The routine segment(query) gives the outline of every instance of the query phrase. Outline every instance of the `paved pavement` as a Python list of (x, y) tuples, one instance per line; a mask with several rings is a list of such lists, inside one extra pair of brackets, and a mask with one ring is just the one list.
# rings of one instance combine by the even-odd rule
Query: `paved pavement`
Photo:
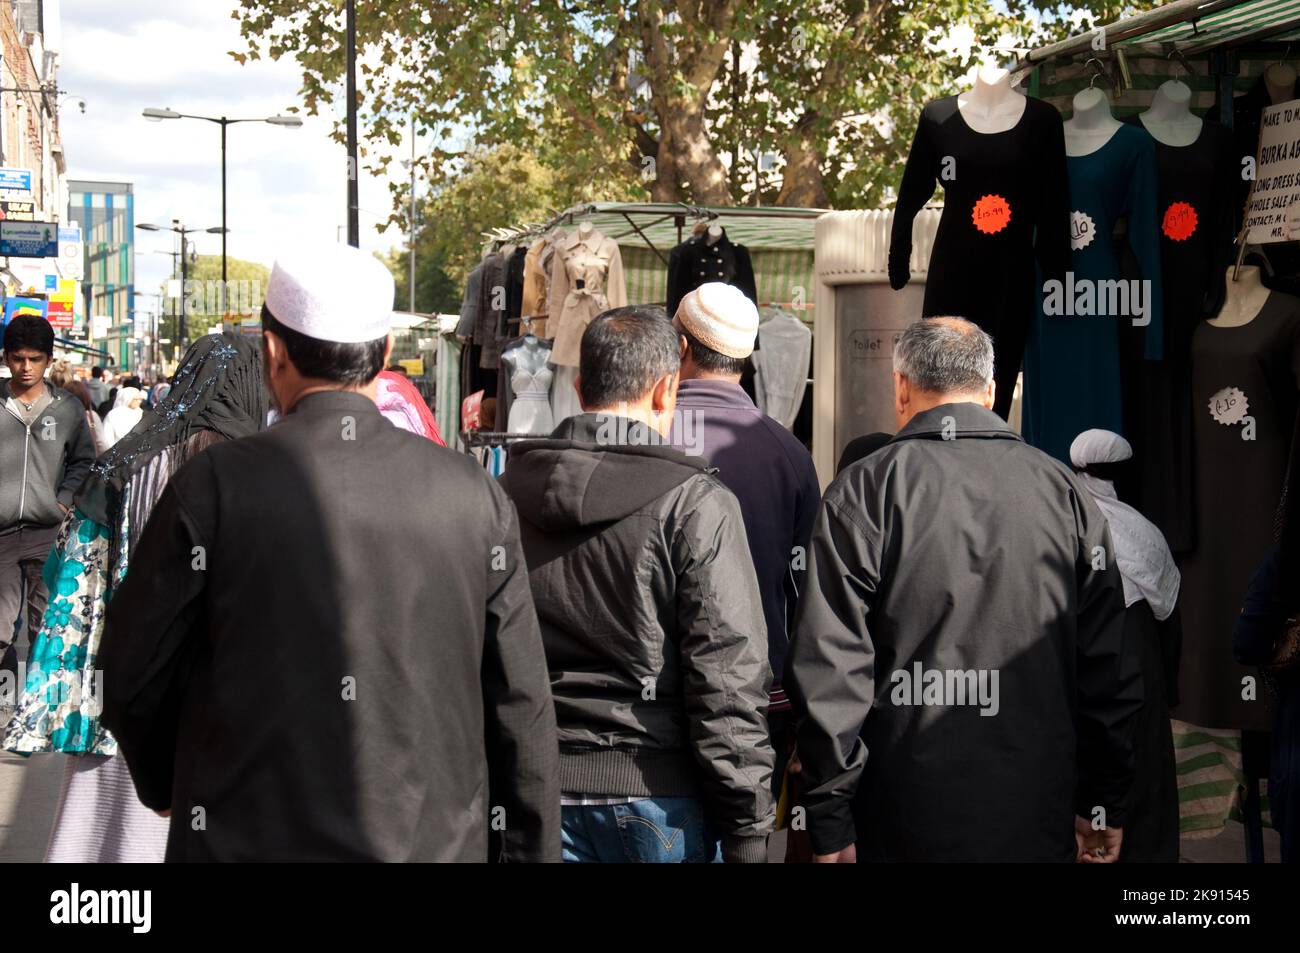
[(19, 862), (39, 862), (43, 859), (59, 794), (66, 755), (37, 755), (26, 758), (0, 751), (0, 863)]
[[(41, 755), (25, 758), (0, 752), (0, 863), (23, 862), (40, 862), (43, 858), (60, 788), (65, 755)], [(1184, 863), (1239, 863), (1244, 861), (1244, 843), (1241, 825), (1230, 822), (1225, 831), (1215, 838), (1182, 841), (1181, 858)], [(1278, 837), (1273, 830), (1265, 830), (1265, 850), (1268, 863), (1277, 863), (1279, 858)], [(779, 832), (769, 844), (769, 862), (779, 862), (784, 855), (785, 835)]]

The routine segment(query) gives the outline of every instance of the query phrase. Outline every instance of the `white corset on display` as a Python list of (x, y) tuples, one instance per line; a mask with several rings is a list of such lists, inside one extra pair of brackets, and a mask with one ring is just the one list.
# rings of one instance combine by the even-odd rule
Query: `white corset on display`
[(544, 366), (535, 373), (520, 368), (514, 371), (511, 377), (511, 384), (514, 394), (510, 408), (507, 429), (509, 433), (549, 435), (554, 429), (555, 425), (550, 402), (550, 390), (553, 373), (549, 367)]

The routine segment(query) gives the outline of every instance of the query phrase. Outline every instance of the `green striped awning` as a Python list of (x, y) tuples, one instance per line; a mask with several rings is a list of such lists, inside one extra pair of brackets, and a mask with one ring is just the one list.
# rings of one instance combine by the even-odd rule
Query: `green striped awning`
[(1189, 53), (1227, 44), (1238, 44), (1263, 40), (1278, 41), (1292, 39), (1300, 35), (1300, 0), (1245, 0), (1239, 3), (1172, 25), (1120, 41), (1118, 45), (1174, 42), (1180, 49)]
[[(808, 320), (812, 320), (813, 297), (814, 257), (812, 249), (786, 249), (750, 247), (744, 242), (749, 247), (760, 305), (780, 305)], [(630, 244), (625, 237), (620, 245), (629, 304), (664, 304), (667, 296), (667, 268), (655, 253), (643, 245)], [(732, 229), (727, 225), (728, 238), (732, 238)]]
[[(1239, 799), (1245, 782), (1241, 759), (1241, 731), (1207, 729), (1174, 719), (1171, 723), (1175, 753), (1180, 815), (1180, 833), (1183, 838), (1213, 837), (1221, 832), (1227, 820), (1244, 820)], [(1261, 809), (1263, 825), (1272, 826), (1265, 781), (1261, 785)]]

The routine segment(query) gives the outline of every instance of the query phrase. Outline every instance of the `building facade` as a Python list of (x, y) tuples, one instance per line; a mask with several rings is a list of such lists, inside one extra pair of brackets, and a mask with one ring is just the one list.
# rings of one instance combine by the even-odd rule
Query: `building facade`
[[(0, 220), (64, 225), (68, 199), (65, 158), (59, 128), (59, 110), (62, 103), (79, 101), (62, 95), (58, 85), (60, 39), (58, 0), (0, 0), (0, 170)], [(26, 298), (25, 306), (44, 306), (53, 291), (60, 300), (58, 281), (62, 274), (57, 258), (0, 256), (0, 294), (8, 305), (10, 298)], [(72, 332), (59, 323), (55, 338), (66, 342)]]
[(78, 305), (79, 312), (85, 316), (91, 345), (104, 350), (111, 365), (120, 368), (136, 365), (140, 342), (133, 333), (134, 267), (134, 196), (132, 183), (70, 180), (67, 187), (69, 195), (66, 222), (80, 226), (84, 248), (84, 265)]

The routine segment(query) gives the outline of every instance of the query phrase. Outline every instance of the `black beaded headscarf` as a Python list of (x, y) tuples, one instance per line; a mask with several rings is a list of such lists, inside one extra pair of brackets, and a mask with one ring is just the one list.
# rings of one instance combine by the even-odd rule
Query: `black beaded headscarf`
[(92, 519), (110, 528), (116, 538), (122, 510), (123, 492), (135, 474), (168, 448), (177, 448), (170, 461), (172, 472), (185, 462), (190, 437), (202, 431), (212, 431), (229, 440), (251, 435), (264, 427), (269, 403), (263, 382), (260, 337), (225, 332), (219, 335), (204, 335), (190, 347), (171, 381), (171, 389), (156, 407), (146, 412), (132, 430), (96, 460), (77, 494), (75, 506)]

